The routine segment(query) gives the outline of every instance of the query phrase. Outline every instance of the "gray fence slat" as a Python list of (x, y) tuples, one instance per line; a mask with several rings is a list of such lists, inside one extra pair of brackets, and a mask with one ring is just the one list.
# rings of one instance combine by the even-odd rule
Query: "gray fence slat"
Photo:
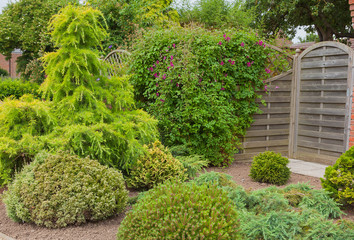
[(344, 133), (342, 134), (326, 132), (311, 131), (305, 130), (299, 130), (298, 135), (312, 137), (326, 138), (329, 139), (344, 140)]
[(304, 58), (314, 57), (323, 56), (327, 56), (344, 55), (348, 55), (347, 53), (340, 49), (336, 48), (331, 48), (329, 49), (322, 49), (314, 50), (305, 55)]
[(329, 85), (301, 85), (301, 91), (346, 91), (347, 89), (347, 85), (343, 84), (331, 84)]
[(340, 145), (329, 144), (313, 142), (301, 140), (298, 140), (297, 145), (298, 143), (298, 146), (309, 148), (317, 149), (321, 149), (329, 151), (339, 152), (343, 152), (344, 148), (344, 146)]
[(318, 108), (309, 108), (304, 107), (300, 108), (300, 115), (301, 113), (312, 114), (316, 114), (333, 115), (337, 115), (344, 116), (346, 112), (346, 109), (338, 109), (326, 108), (322, 109)]
[(330, 127), (343, 128), (344, 128), (344, 121), (334, 121), (316, 120), (304, 119), (300, 118), (299, 120), (299, 124), (302, 125), (320, 126)]
[(276, 107), (272, 108), (274, 107), (268, 108), (264, 107), (262, 108), (261, 106), (260, 110), (264, 113), (259, 114), (261, 115), (265, 114), (278, 113), (290, 113), (290, 107)]
[(348, 73), (346, 72), (335, 72), (333, 73), (310, 73), (312, 74), (306, 73), (307, 74), (302, 73), (301, 76), (301, 80), (307, 80), (324, 79), (347, 79)]
[(257, 99), (256, 102), (261, 102), (261, 100), (264, 100), (266, 102), (290, 102), (291, 98), (290, 96), (269, 96), (265, 97), (262, 97), (262, 99)]
[(346, 103), (346, 97), (333, 97), (329, 96), (325, 97), (313, 97), (304, 96), (300, 97), (300, 102), (305, 103)]
[(254, 125), (270, 125), (285, 124), (289, 124), (290, 122), (290, 118), (272, 118), (270, 119), (257, 119), (251, 124)]
[(307, 62), (303, 62), (301, 65), (302, 69), (322, 68), (325, 67), (337, 67), (348, 66), (348, 59), (338, 59), (336, 60), (319, 61)]
[(287, 139), (283, 140), (275, 140), (263, 141), (245, 142), (243, 143), (243, 147), (246, 148), (255, 148), (262, 147), (279, 146), (288, 146), (289, 140)]
[(289, 135), (289, 132), (283, 129), (276, 129), (274, 130), (255, 130), (247, 131), (245, 139), (246, 138), (247, 140), (247, 137), (251, 137), (268, 136), (285, 135)]

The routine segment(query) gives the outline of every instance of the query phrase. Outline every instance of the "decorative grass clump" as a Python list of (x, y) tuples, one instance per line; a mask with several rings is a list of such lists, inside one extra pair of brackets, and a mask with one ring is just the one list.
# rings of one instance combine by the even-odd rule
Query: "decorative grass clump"
[(149, 189), (168, 180), (172, 180), (183, 181), (187, 179), (186, 169), (183, 166), (181, 162), (174, 158), (167, 148), (162, 145), (160, 141), (156, 141), (152, 144), (144, 146), (146, 152), (138, 158), (137, 162), (134, 166), (127, 181), (129, 185), (135, 188), (142, 188)]
[(254, 180), (258, 182), (274, 184), (279, 185), (283, 185), (289, 180), (290, 176), (290, 169), (286, 166), (290, 161), (286, 158), (281, 156), (281, 154), (272, 152), (266, 151), (267, 152), (261, 153), (254, 157), (251, 167), (250, 173), (250, 177)]
[(17, 222), (23, 222), (34, 223), (40, 226), (45, 226), (51, 228), (58, 228), (73, 224), (77, 225), (90, 221), (95, 221), (105, 219), (120, 212), (125, 208), (128, 199), (128, 195), (122, 174), (118, 171), (101, 165), (96, 161), (85, 158), (85, 159), (63, 152), (54, 155), (43, 152), (38, 154), (32, 163), (24, 167), (23, 171), (17, 174), (13, 182), (5, 193), (3, 201), (6, 205), (6, 210), (9, 217)]
[(226, 192), (213, 185), (205, 185), (198, 186), (194, 184), (168, 182), (168, 183), (158, 186), (146, 193), (126, 216), (118, 230), (117, 239), (121, 240), (132, 239), (238, 239), (239, 225), (238, 217), (236, 209), (228, 198)]

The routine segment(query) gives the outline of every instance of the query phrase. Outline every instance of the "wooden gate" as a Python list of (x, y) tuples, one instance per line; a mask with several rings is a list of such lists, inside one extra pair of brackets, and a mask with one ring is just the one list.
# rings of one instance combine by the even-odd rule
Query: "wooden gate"
[(352, 65), (353, 53), (352, 49), (345, 45), (335, 42), (321, 42), (305, 50), (300, 56), (296, 57), (294, 66), (295, 72), (292, 100), (293, 103), (290, 133), (289, 155), (294, 158), (312, 161), (320, 161), (326, 163), (331, 164), (344, 152), (348, 149), (348, 140), (350, 128), (350, 117), (352, 97)]
[[(250, 160), (254, 155), (268, 150), (278, 152), (285, 156), (310, 161), (321, 162), (327, 164), (333, 164), (339, 156), (348, 149), (350, 126), (350, 117), (352, 108), (353, 78), (353, 50), (344, 44), (333, 42), (321, 42), (305, 50), (302, 54), (293, 57), (293, 67), (287, 71), (282, 71), (279, 75), (266, 80), (269, 89), (269, 93), (261, 93), (267, 105), (260, 107), (263, 113), (254, 115), (254, 122), (242, 140), (242, 151), (234, 157), (239, 160)], [(281, 54), (281, 49), (273, 48)]]

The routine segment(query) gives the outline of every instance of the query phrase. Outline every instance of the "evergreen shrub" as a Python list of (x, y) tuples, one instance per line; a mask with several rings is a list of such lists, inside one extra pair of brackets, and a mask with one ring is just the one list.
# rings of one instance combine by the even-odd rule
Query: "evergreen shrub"
[(237, 211), (228, 198), (226, 192), (214, 186), (189, 184), (185, 183), (168, 183), (157, 186), (148, 192), (133, 206), (133, 210), (129, 212), (121, 224), (118, 230), (117, 239), (121, 240), (130, 239), (238, 239), (239, 225)]
[(250, 171), (250, 177), (254, 180), (260, 182), (269, 183), (279, 185), (283, 185), (289, 180), (290, 176), (290, 170), (286, 165), (290, 162), (286, 157), (282, 157), (281, 154), (267, 151), (259, 154), (253, 158), (253, 160)]
[(322, 183), (322, 187), (326, 190), (331, 193), (331, 196), (339, 202), (343, 204), (354, 205), (354, 147), (351, 147), (350, 149), (341, 155), (333, 166), (329, 166), (326, 168), (324, 178), (320, 180)]
[(0, 77), (8, 77), (9, 76), (9, 72), (4, 69), (0, 68)]
[(130, 175), (127, 181), (129, 185), (135, 188), (143, 188), (147, 189), (151, 188), (168, 180), (182, 181), (186, 180), (187, 176), (185, 172), (186, 170), (180, 161), (174, 158), (167, 148), (162, 145), (159, 141), (156, 141), (148, 146), (144, 146), (145, 150), (145, 154), (141, 155), (138, 159), (136, 163), (132, 168), (130, 172)]
[(218, 31), (220, 30), (211, 31), (201, 28), (190, 28), (172, 27), (168, 29), (148, 31), (134, 43), (132, 61), (132, 79), (137, 99), (142, 106), (159, 120), (158, 126), (161, 134), (162, 142), (165, 146), (186, 145), (191, 149), (191, 154), (203, 155), (215, 166), (228, 165), (233, 159), (233, 154), (237, 151), (237, 147), (240, 142), (237, 136), (243, 135), (252, 122), (252, 115), (259, 111), (259, 105), (256, 101), (260, 96), (255, 92), (264, 88), (265, 84), (261, 81), (266, 77), (268, 69), (265, 69), (267, 55), (270, 51), (254, 33), (232, 30)]
[(24, 82), (18, 79), (13, 80), (11, 79), (0, 79), (0, 101), (2, 101), (7, 97), (13, 96), (12, 97), (17, 99), (24, 95), (25, 94), (31, 94), (37, 97), (41, 96), (38, 92), (39, 87), (37, 84), (28, 82)]
[(90, 221), (100, 220), (116, 214), (120, 212), (125, 208), (128, 198), (128, 192), (126, 191), (123, 176), (119, 171), (101, 165), (96, 161), (82, 158), (63, 152), (54, 155), (43, 152), (38, 154), (33, 162), (25, 167), (22, 172), (17, 174), (13, 183), (9, 185), (8, 191), (5, 191), (3, 200), (6, 205), (6, 210), (9, 217), (17, 222), (32, 222), (40, 226), (44, 226), (52, 228), (64, 227), (71, 224), (80, 224)]
[(237, 187), (237, 184), (233, 181), (231, 176), (227, 174), (218, 172), (210, 171), (212, 172), (206, 172), (200, 175), (192, 181), (190, 181), (198, 185), (211, 184), (215, 185), (221, 188), (224, 187), (229, 187), (234, 188), (232, 187)]

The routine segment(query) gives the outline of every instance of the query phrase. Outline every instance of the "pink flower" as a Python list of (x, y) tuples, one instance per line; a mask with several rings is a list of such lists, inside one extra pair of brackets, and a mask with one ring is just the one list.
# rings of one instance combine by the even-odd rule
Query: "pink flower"
[(229, 74), (225, 74), (225, 77), (229, 76), (227, 75)]
[(176, 86), (179, 87), (179, 83), (177, 83)]
[(268, 90), (268, 86), (266, 84), (264, 87), (264, 91), (267, 91)]
[(153, 68), (152, 66), (150, 69), (150, 70), (152, 73), (154, 69)]
[(166, 49), (166, 52), (170, 51), (168, 50), (170, 49)]
[(230, 63), (233, 61), (230, 59), (227, 61)]
[(173, 55), (171, 55), (170, 59), (173, 60)]
[(224, 34), (223, 37), (226, 38), (226, 34)]
[(219, 45), (222, 45), (222, 43), (223, 42), (219, 41)]
[(168, 71), (170, 68), (171, 67), (167, 67)]
[(160, 84), (156, 83), (156, 87), (157, 86)]
[(265, 70), (269, 75), (271, 72), (271, 70), (267, 68)]
[(250, 63), (253, 64), (255, 62), (253, 61)]
[(159, 61), (157, 59), (156, 64), (159, 64)]
[(173, 62), (170, 62), (170, 66), (173, 67), (174, 67), (174, 66)]
[(244, 47), (245, 44), (243, 42), (240, 44), (242, 48), (243, 47)]
[(229, 41), (230, 39), (230, 37), (228, 37), (224, 40)]
[(221, 90), (222, 91), (224, 91), (226, 89), (222, 87)]
[(161, 102), (165, 102), (165, 100), (164, 99), (160, 99)]
[(156, 96), (159, 96), (159, 94), (160, 93), (156, 92)]
[(156, 78), (158, 78), (158, 73), (155, 73), (154, 76)]
[(235, 61), (232, 61), (231, 64), (234, 65), (235, 63)]
[(221, 61), (220, 65), (224, 65), (224, 63), (225, 62)]
[(276, 86), (275, 89), (278, 89), (279, 87), (280, 86)]
[(200, 78), (199, 81), (200, 84), (202, 82), (202, 78)]
[(246, 56), (246, 58), (249, 58), (249, 56)]
[(247, 65), (249, 67), (253, 64), (250, 62), (248, 62)]
[(162, 78), (164, 81), (166, 78), (166, 74), (164, 74)]
[(176, 45), (175, 44), (171, 45), (173, 46), (174, 49)]
[(165, 55), (163, 59), (166, 60), (166, 56)]
[(258, 43), (261, 47), (263, 45), (263, 41), (260, 40)]

